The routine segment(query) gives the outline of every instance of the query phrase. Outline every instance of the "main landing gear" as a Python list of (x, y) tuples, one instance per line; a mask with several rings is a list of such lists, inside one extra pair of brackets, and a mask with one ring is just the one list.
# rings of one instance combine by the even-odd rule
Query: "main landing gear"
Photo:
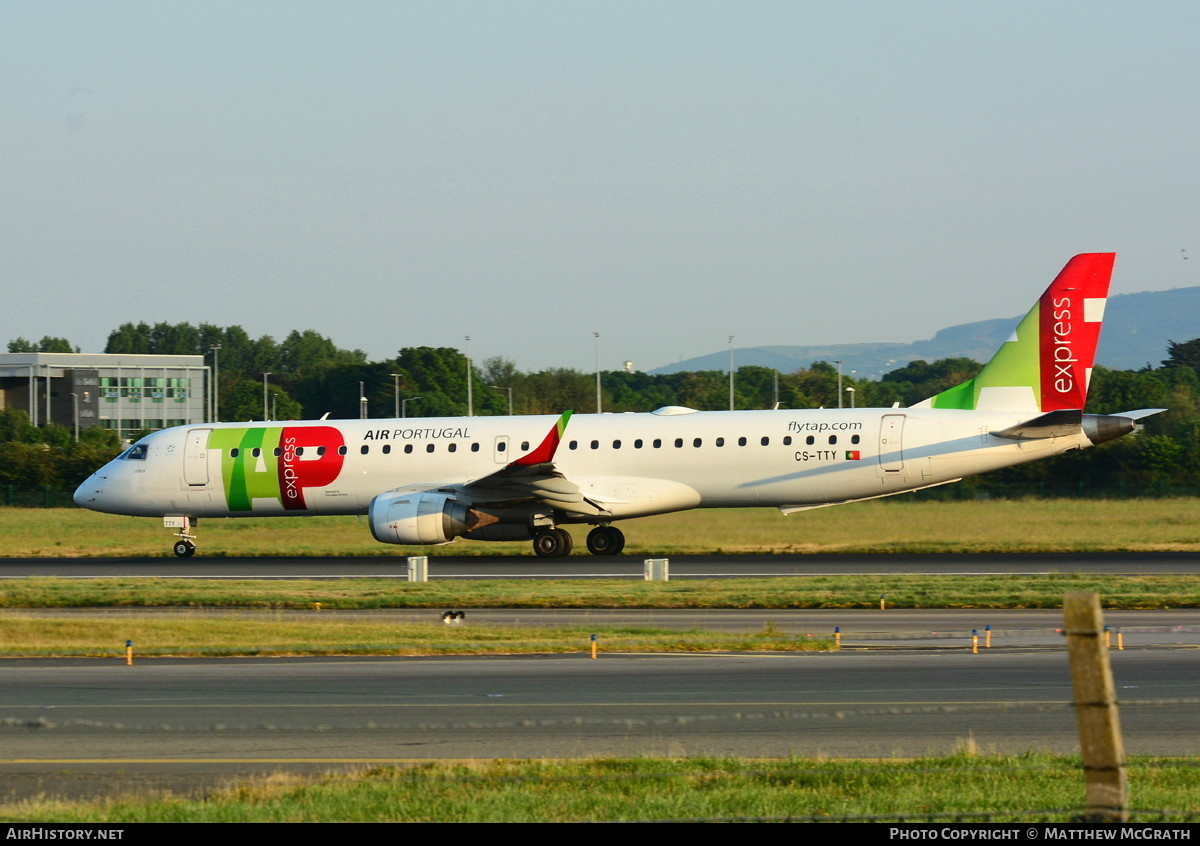
[(570, 534), (563, 529), (555, 527), (542, 528), (533, 538), (533, 549), (536, 555), (543, 558), (564, 557), (570, 555), (573, 545), (573, 540)]
[[(563, 557), (570, 555), (573, 545), (572, 537), (564, 529), (556, 527), (547, 527), (538, 531), (533, 540), (533, 550), (538, 557), (546, 558)], [(597, 526), (590, 531), (587, 537), (587, 548), (593, 555), (617, 555), (623, 550), (625, 543), (624, 534), (618, 529), (611, 526)]]
[(196, 546), (195, 542), (196, 536), (190, 530), (196, 526), (198, 522), (195, 518), (184, 516), (164, 516), (163, 521), (165, 527), (179, 529), (175, 536), (180, 539), (174, 543), (173, 550), (175, 555), (180, 558), (190, 558), (195, 554)]
[(621, 553), (625, 544), (625, 537), (620, 530), (612, 526), (597, 526), (589, 532), (586, 543), (589, 551), (594, 555), (617, 555)]

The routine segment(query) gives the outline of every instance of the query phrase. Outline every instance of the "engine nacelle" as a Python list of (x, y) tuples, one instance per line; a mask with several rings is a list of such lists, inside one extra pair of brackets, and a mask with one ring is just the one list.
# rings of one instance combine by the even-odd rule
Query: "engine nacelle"
[(449, 543), (456, 537), (496, 521), (495, 517), (477, 511), (445, 494), (426, 491), (412, 492), (388, 492), (375, 496), (370, 505), (368, 514), (371, 531), (376, 540), (385, 543), (411, 545), (432, 545)]

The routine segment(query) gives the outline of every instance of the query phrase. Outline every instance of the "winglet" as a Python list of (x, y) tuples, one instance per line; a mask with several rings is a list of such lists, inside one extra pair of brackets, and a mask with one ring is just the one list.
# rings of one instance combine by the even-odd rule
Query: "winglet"
[(565, 411), (548, 433), (540, 445), (531, 452), (512, 462), (508, 466), (531, 466), (551, 462), (559, 445), (568, 422), (573, 412)]

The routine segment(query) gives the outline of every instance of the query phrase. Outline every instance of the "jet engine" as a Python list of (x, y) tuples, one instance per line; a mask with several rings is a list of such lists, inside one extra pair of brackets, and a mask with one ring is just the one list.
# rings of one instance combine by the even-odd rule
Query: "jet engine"
[(394, 491), (380, 494), (372, 499), (368, 513), (370, 528), (375, 539), (384, 543), (411, 545), (432, 545), (448, 543), (456, 537), (496, 522), (497, 518), (474, 509), (448, 495), (429, 491), (401, 492)]

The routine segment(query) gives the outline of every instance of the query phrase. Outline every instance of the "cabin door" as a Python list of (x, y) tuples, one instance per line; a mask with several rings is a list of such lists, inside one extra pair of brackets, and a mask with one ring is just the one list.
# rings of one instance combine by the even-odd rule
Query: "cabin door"
[(188, 432), (184, 456), (184, 471), (185, 483), (189, 488), (204, 487), (209, 484), (208, 451), (207, 443), (212, 429), (193, 429)]
[(882, 417), (879, 436), (878, 454), (879, 466), (881, 472), (886, 475), (901, 475), (905, 468), (903, 445), (903, 432), (906, 416), (902, 414), (889, 414)]

